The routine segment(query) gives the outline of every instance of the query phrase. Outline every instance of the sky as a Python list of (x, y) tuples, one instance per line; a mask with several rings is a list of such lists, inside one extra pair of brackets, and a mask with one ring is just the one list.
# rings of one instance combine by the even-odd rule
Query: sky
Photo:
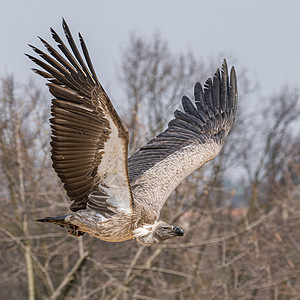
[[(18, 82), (26, 84), (29, 78), (36, 78), (29, 69), (33, 67), (32, 62), (24, 56), (24, 52), (33, 53), (26, 44), (40, 45), (37, 35), (51, 41), (49, 26), (61, 33), (61, 17), (65, 18), (74, 35), (80, 30), (83, 35), (88, 46), (97, 74), (104, 87), (109, 90), (119, 88), (117, 73), (121, 58), (121, 49), (125, 47), (132, 31), (149, 38), (158, 32), (169, 44), (172, 50), (179, 52), (192, 51), (198, 58), (207, 59), (218, 56), (221, 52), (234, 59), (235, 66), (238, 74), (239, 70), (246, 69), (251, 80), (259, 83), (262, 93), (266, 95), (278, 92), (284, 84), (300, 87), (300, 77), (298, 73), (300, 69), (300, 0), (254, 0), (250, 1), (238, 0), (216, 0), (212, 1), (190, 0), (106, 0), (88, 0), (84, 1), (72, 0), (53, 0), (49, 1), (33, 0), (22, 1), (12, 0), (0, 0), (1, 13), (0, 24), (1, 47), (0, 52), (0, 78), (8, 74), (14, 74)], [(228, 60), (229, 65), (233, 64)]]

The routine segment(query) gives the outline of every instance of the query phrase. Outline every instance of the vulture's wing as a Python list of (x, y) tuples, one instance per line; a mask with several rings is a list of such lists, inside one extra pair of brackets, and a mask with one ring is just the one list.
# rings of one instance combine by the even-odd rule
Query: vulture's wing
[(200, 82), (197, 82), (194, 90), (195, 102), (196, 106), (185, 96), (182, 98), (183, 112), (176, 110), (174, 114), (176, 118), (169, 122), (168, 127), (165, 131), (152, 140), (129, 158), (129, 170), (131, 187), (135, 199), (143, 202), (151, 207), (159, 214), (160, 210), (172, 191), (189, 175), (204, 164), (214, 158), (222, 148), (225, 138), (234, 122), (237, 105), (237, 85), (235, 71), (232, 67), (229, 81), (226, 61), (224, 60), (221, 72), (218, 69), (212, 80), (210, 78), (206, 81), (203, 92)]
[(37, 73), (47, 79), (50, 92), (56, 98), (52, 100), (51, 113), (53, 117), (50, 119), (52, 131), (51, 141), (53, 167), (63, 183), (69, 197), (73, 202), (69, 208), (73, 211), (83, 209), (87, 206), (103, 213), (109, 214), (119, 209), (131, 209), (133, 204), (128, 175), (128, 131), (116, 112), (110, 100), (97, 79), (83, 38), (79, 35), (80, 42), (86, 63), (81, 56), (64, 19), (63, 26), (64, 32), (73, 54), (68, 49), (56, 32), (51, 28), (52, 35), (61, 51), (62, 55), (48, 43), (40, 38), (50, 54), (45, 53), (33, 46), (32, 48), (44, 61), (38, 59), (30, 55), (26, 55), (46, 71), (32, 69)]

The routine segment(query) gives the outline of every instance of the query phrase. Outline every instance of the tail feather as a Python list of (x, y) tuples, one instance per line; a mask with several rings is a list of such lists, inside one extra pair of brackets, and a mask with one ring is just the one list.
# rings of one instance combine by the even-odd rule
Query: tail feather
[(65, 227), (67, 225), (68, 225), (70, 224), (65, 222), (65, 217), (68, 215), (63, 215), (65, 216), (50, 217), (46, 217), (41, 219), (37, 219), (36, 221), (41, 222), (47, 222), (59, 225)]
[(47, 223), (51, 223), (61, 226), (59, 227), (64, 227), (68, 228), (68, 233), (69, 233), (78, 237), (83, 235), (84, 233), (83, 231), (79, 230), (79, 227), (75, 225), (65, 221), (65, 218), (69, 215), (65, 215), (63, 216), (51, 217), (47, 217), (40, 219), (35, 220), (37, 221)]

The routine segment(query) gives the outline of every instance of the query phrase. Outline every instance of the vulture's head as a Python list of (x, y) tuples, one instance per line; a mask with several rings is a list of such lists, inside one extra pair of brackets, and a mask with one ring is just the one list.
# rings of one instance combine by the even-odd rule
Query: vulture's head
[(144, 245), (147, 246), (155, 244), (173, 237), (179, 236), (183, 236), (185, 234), (184, 233), (183, 229), (176, 226), (170, 225), (165, 222), (161, 221), (160, 221), (155, 224), (156, 225), (150, 226), (146, 226), (136, 229), (135, 232), (136, 239), (139, 243)]

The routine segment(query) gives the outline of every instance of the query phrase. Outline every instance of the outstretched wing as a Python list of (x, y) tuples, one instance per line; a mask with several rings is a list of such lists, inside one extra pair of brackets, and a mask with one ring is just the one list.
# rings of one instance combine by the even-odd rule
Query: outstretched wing
[(215, 157), (221, 149), (227, 135), (234, 122), (237, 105), (237, 85), (235, 71), (232, 67), (229, 82), (227, 65), (225, 59), (222, 66), (221, 75), (219, 69), (214, 75), (213, 80), (209, 79), (206, 81), (203, 92), (201, 84), (197, 82), (194, 90), (195, 102), (196, 106), (185, 96), (182, 98), (183, 112), (176, 110), (174, 114), (176, 118), (169, 122), (168, 127), (165, 131), (152, 140), (129, 158), (129, 170), (131, 187), (135, 200), (140, 201), (150, 206), (159, 214), (160, 210), (172, 191), (176, 188), (179, 183), (194, 171)]
[(58, 52), (48, 43), (40, 38), (50, 55), (47, 54), (33, 46), (29, 45), (43, 60), (27, 55), (34, 62), (46, 71), (32, 69), (38, 74), (47, 79), (50, 92), (55, 98), (52, 102), (51, 113), (53, 117), (50, 119), (52, 131), (51, 141), (53, 166), (58, 176), (63, 183), (68, 196), (73, 202), (69, 208), (73, 211), (83, 209), (87, 206), (104, 213), (110, 213), (119, 209), (131, 209), (133, 204), (128, 173), (128, 131), (116, 112), (111, 102), (98, 80), (92, 65), (84, 40), (79, 33), (79, 39), (86, 63), (81, 56), (65, 21), (63, 19), (63, 27), (65, 35), (73, 53), (67, 47), (56, 32), (51, 28), (52, 36), (63, 55)]

